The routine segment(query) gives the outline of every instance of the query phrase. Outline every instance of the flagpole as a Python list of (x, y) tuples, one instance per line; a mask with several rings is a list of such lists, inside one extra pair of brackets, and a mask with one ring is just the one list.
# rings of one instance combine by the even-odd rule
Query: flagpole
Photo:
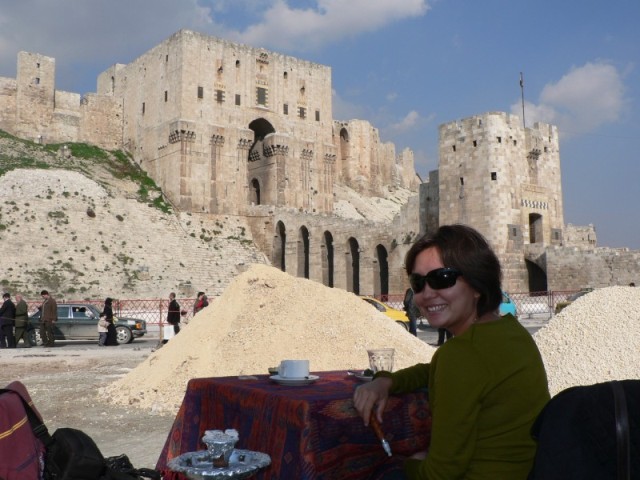
[(526, 128), (525, 115), (524, 91), (524, 89), (523, 73), (521, 72), (520, 72), (520, 82), (521, 92), (522, 112), (523, 128)]

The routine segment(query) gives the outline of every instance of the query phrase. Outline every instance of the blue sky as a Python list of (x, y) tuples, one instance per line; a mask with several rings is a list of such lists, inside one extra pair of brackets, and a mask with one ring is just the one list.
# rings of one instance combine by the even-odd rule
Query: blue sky
[(20, 49), (56, 57), (58, 89), (81, 93), (94, 92), (97, 75), (114, 63), (128, 63), (183, 27), (258, 47), (263, 47), (332, 67), (335, 119), (368, 119), (380, 132), (382, 140), (394, 142), (398, 151), (408, 146), (415, 152), (417, 172), (426, 180), (428, 171), (437, 168), (438, 125), (489, 111), (505, 111), (521, 115), (519, 75), (524, 74), (527, 125), (537, 120), (559, 125), (565, 224), (595, 225), (599, 246), (640, 248), (640, 157), (636, 141), (640, 143), (640, 27), (640, 2), (636, 0), (595, 1), (589, 0), (288, 0), (0, 0), (0, 76), (15, 77), (16, 54)]

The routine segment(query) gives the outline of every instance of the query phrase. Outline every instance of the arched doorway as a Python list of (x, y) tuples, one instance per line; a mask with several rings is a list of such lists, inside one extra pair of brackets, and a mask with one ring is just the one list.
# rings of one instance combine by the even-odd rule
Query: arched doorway
[(284, 225), (280, 220), (276, 226), (273, 244), (272, 261), (273, 266), (283, 271), (286, 271), (285, 255), (286, 249), (286, 230)]
[(347, 242), (346, 263), (346, 276), (347, 274), (346, 283), (347, 281), (346, 290), (354, 293), (358, 296), (360, 293), (360, 284), (359, 280), (360, 268), (360, 261), (359, 246), (357, 240), (351, 236)]
[(299, 230), (297, 246), (297, 259), (298, 261), (297, 276), (303, 278), (309, 278), (309, 231), (305, 226), (301, 226)]
[(535, 263), (525, 259), (525, 263), (527, 270), (528, 274), (529, 292), (546, 292), (548, 288), (547, 275), (545, 271), (541, 267)]
[(381, 298), (386, 299), (389, 293), (389, 279), (388, 258), (388, 254), (386, 248), (380, 244), (376, 246), (376, 262), (374, 270), (374, 295), (379, 295)]
[(329, 231), (325, 231), (323, 237), (321, 248), (322, 252), (322, 281), (325, 286), (334, 287), (334, 252), (333, 237)]

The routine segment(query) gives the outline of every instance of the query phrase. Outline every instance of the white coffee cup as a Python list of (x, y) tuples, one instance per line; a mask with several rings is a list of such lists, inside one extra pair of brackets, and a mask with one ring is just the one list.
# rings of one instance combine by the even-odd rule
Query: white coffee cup
[(303, 378), (308, 377), (309, 373), (309, 360), (282, 360), (279, 367), (278, 371), (278, 375), (282, 378)]

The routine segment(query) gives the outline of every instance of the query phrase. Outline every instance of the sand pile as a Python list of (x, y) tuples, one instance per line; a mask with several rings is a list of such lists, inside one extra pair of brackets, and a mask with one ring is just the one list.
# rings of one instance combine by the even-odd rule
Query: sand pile
[(564, 309), (550, 321), (548, 325), (535, 333), (534, 338), (542, 355), (547, 372), (550, 392), (554, 395), (565, 388), (578, 385), (587, 385), (617, 379), (640, 379), (640, 287), (609, 287), (596, 290), (579, 298)]
[(352, 293), (326, 287), (316, 282), (294, 277), (270, 266), (255, 264), (245, 272), (236, 277), (219, 298), (207, 308), (196, 315), (180, 333), (124, 377), (103, 389), (102, 393), (117, 404), (134, 405), (157, 412), (176, 413), (181, 403), (187, 383), (191, 378), (240, 375), (266, 374), (269, 367), (277, 366), (282, 359), (309, 359), (312, 372), (368, 367), (367, 348), (395, 347), (395, 369), (430, 361), (435, 349), (410, 334), (400, 326)]

